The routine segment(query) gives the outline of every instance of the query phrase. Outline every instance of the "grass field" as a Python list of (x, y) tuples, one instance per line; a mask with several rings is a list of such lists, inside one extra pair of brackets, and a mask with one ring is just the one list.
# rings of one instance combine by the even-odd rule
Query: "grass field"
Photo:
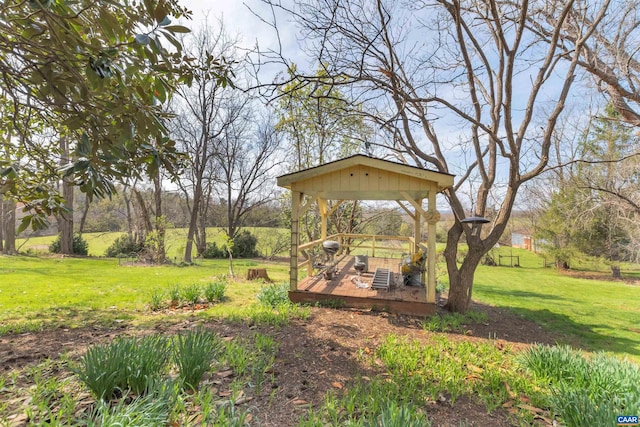
[(482, 303), (507, 308), (525, 318), (535, 321), (546, 329), (560, 333), (564, 338), (563, 342), (590, 351), (609, 351), (621, 355), (629, 355), (640, 361), (640, 283), (588, 279), (570, 276), (560, 273), (554, 268), (543, 268), (541, 257), (523, 250), (503, 248), (501, 253), (519, 255), (521, 267), (494, 267), (480, 266), (476, 272), (473, 299)]
[[(99, 233), (84, 233), (83, 238), (88, 242), (88, 255), (98, 257), (104, 256), (106, 249), (112, 244), (115, 239), (123, 234), (122, 232), (101, 232)], [(184, 255), (185, 245), (187, 234), (187, 229), (178, 228), (167, 230), (167, 238), (166, 249), (168, 258), (175, 261), (180, 261)], [(274, 239), (283, 236), (287, 238), (287, 230), (283, 229), (262, 228), (256, 227), (245, 228), (258, 238), (257, 250), (261, 254), (269, 254), (271, 245), (274, 244)], [(16, 244), (20, 253), (31, 253), (38, 254), (47, 253), (49, 245), (55, 240), (56, 236), (41, 236), (21, 239), (17, 239)], [(208, 242), (215, 243), (220, 246), (224, 243), (224, 236), (221, 230), (217, 228), (209, 228), (207, 231)]]
[[(95, 321), (105, 323), (127, 320), (144, 321), (154, 293), (166, 292), (175, 287), (184, 288), (194, 284), (204, 285), (217, 277), (229, 274), (229, 263), (225, 260), (205, 260), (188, 267), (168, 266), (121, 266), (117, 259), (42, 257), (0, 257), (0, 321), (3, 326), (0, 330), (22, 330), (37, 329), (48, 326), (59, 326), (74, 327), (83, 323)], [(256, 281), (248, 282), (242, 280), (238, 282), (230, 282), (227, 292), (227, 301), (212, 309), (212, 314), (228, 307), (242, 307), (255, 303), (255, 296), (262, 284)], [(281, 263), (260, 263), (250, 260), (234, 260), (234, 272), (238, 278), (245, 278), (248, 268), (261, 267), (266, 268), (271, 279), (282, 282), (288, 278), (288, 266)]]
[[(173, 287), (186, 287), (195, 283), (204, 285), (213, 278), (228, 274), (228, 262), (224, 260), (203, 260), (190, 267), (167, 266), (120, 266), (117, 259), (41, 257), (20, 257), (0, 257), (0, 320), (5, 328), (25, 329), (62, 324), (73, 326), (94, 318), (107, 323), (117, 320), (144, 321), (146, 311), (154, 293), (166, 292)], [(590, 351), (603, 350), (640, 359), (640, 285), (630, 283), (578, 278), (564, 275), (551, 268), (544, 268), (541, 257), (526, 251), (504, 248), (502, 253), (520, 255), (520, 267), (497, 267), (479, 266), (475, 277), (474, 300), (480, 303), (506, 308), (560, 335), (563, 342)], [(243, 281), (229, 284), (228, 301), (210, 310), (222, 313), (230, 307), (246, 306), (255, 302), (255, 295), (261, 287), (260, 283)], [(273, 280), (285, 283), (288, 279), (288, 265), (284, 263), (262, 263), (252, 260), (236, 260), (234, 264), (236, 276), (244, 278), (249, 267), (265, 267)]]
[[(203, 286), (229, 273), (227, 260), (206, 260), (191, 266), (121, 266), (116, 259), (58, 257), (0, 256), (0, 334), (46, 329), (94, 326), (92, 330), (115, 331), (114, 326), (128, 326), (123, 332), (173, 323), (178, 329), (197, 318), (223, 329), (237, 319), (243, 320), (235, 331), (246, 330), (251, 340), (231, 336), (223, 347), (219, 363), (208, 367), (210, 377), (197, 392), (183, 392), (173, 387), (174, 397), (158, 399), (152, 390), (148, 400), (143, 396), (111, 402), (102, 407), (96, 393), (96, 411), (86, 411), (88, 388), (70, 368), (78, 365), (77, 358), (68, 356), (0, 373), (0, 425), (14, 425), (15, 419), (31, 419), (30, 425), (133, 425), (105, 421), (112, 416), (147, 420), (154, 415), (152, 402), (170, 402), (160, 425), (204, 425), (221, 426), (261, 425), (247, 421), (256, 414), (266, 421), (278, 405), (306, 405), (301, 409), (285, 408), (293, 426), (348, 425), (433, 425), (429, 408), (438, 407), (449, 418), (463, 414), (453, 425), (472, 426), (478, 415), (485, 417), (480, 426), (497, 416), (510, 425), (533, 425), (539, 419), (577, 426), (609, 425), (622, 410), (637, 411), (640, 397), (640, 367), (599, 354), (587, 359), (565, 347), (538, 347), (525, 354), (490, 338), (460, 336), (424, 329), (423, 342), (403, 335), (414, 328), (399, 327), (375, 345), (370, 340), (379, 333), (375, 326), (365, 332), (358, 329), (382, 320), (383, 316), (358, 316), (352, 312), (340, 312), (341, 320), (331, 325), (331, 340), (324, 334), (319, 342), (303, 334), (292, 351), (277, 353), (276, 349), (308, 329), (315, 330), (317, 320), (298, 322), (281, 333), (278, 328), (292, 318), (307, 319), (311, 309), (283, 305), (258, 307), (257, 295), (267, 289), (263, 283), (243, 280), (249, 267), (264, 267), (277, 283), (287, 282), (288, 264), (237, 259), (234, 270), (239, 280), (228, 280), (224, 299), (203, 311), (152, 310), (154, 297), (160, 292), (165, 300), (175, 291), (186, 292), (195, 285)], [(569, 277), (543, 266), (540, 257), (522, 251), (519, 267), (480, 267), (476, 274), (474, 298), (477, 302), (506, 308), (562, 336), (562, 342), (589, 351), (602, 350), (640, 362), (640, 285)], [(301, 379), (315, 381), (335, 368), (335, 379), (313, 405), (287, 392), (299, 388)], [(358, 337), (359, 348), (346, 354), (350, 357), (337, 359), (340, 338), (350, 341)], [(305, 372), (303, 377), (276, 376), (272, 373), (297, 371)], [(344, 363), (352, 363), (355, 369), (347, 375), (338, 368)], [(89, 369), (102, 377), (102, 361)], [(286, 289), (280, 287), (274, 299), (286, 298)], [(245, 396), (252, 401), (249, 405), (234, 405)], [(139, 360), (135, 352), (123, 360)], [(302, 350), (314, 352), (303, 357)], [(166, 374), (167, 366), (158, 372)]]

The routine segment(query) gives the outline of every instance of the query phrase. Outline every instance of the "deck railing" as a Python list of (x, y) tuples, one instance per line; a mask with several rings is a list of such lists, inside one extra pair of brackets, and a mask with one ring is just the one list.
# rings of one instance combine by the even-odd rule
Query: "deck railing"
[[(371, 257), (376, 257), (376, 250), (381, 251), (387, 251), (398, 252), (401, 254), (414, 254), (416, 245), (413, 237), (405, 236), (378, 235), (368, 234), (338, 233), (333, 235), (328, 236), (324, 239), (320, 239), (305, 243), (298, 246), (299, 251), (305, 251), (309, 254), (316, 253), (322, 253), (322, 242), (329, 240), (334, 240), (340, 242), (340, 250), (336, 256), (339, 256), (351, 253), (357, 249), (371, 250)], [(297, 265), (301, 269), (306, 266), (309, 277), (313, 274), (313, 256), (308, 256), (306, 260)], [(400, 242), (400, 247), (388, 245), (390, 241)]]

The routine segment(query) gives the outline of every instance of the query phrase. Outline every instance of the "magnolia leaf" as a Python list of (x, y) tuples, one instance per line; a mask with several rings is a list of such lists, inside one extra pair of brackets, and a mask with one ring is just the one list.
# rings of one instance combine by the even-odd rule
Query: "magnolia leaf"
[(143, 45), (147, 45), (149, 44), (151, 39), (150, 38), (147, 34), (139, 34), (135, 36), (135, 41), (140, 44)]
[(88, 136), (86, 132), (83, 132), (79, 142), (78, 143), (76, 148), (76, 152), (79, 157), (88, 157), (91, 152), (91, 143)]
[(31, 222), (33, 215), (27, 215), (22, 218), (20, 225), (17, 230), (17, 234), (19, 234), (23, 231), (27, 229), (31, 223)]
[(160, 2), (153, 12), (154, 19), (161, 25), (161, 23), (167, 16), (167, 11), (163, 4), (163, 2)]
[(189, 33), (192, 31), (188, 28), (180, 25), (172, 25), (164, 27), (164, 29), (173, 33)]

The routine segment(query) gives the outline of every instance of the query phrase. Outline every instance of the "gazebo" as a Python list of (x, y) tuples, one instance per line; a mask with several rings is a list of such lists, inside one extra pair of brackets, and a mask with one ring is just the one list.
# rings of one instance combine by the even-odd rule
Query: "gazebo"
[[(292, 191), (291, 220), (290, 285), (289, 298), (295, 302), (313, 302), (336, 299), (341, 306), (368, 308), (413, 315), (434, 315), (436, 308), (436, 240), (436, 223), (441, 219), (436, 207), (436, 194), (453, 185), (453, 175), (433, 171), (363, 155), (355, 155), (343, 159), (278, 177), (277, 184)], [(355, 200), (394, 201), (413, 219), (413, 236), (387, 236), (344, 234), (327, 235), (327, 219), (342, 202)], [(335, 262), (331, 267), (335, 274), (314, 274), (314, 260), (310, 257), (301, 261), (298, 256), (302, 250), (312, 252), (323, 247), (323, 243), (329, 241), (341, 241)], [(318, 205), (321, 218), (321, 235), (319, 240), (300, 244), (300, 218), (315, 201)], [(415, 286), (408, 286), (400, 280), (403, 260), (407, 262), (417, 254), (423, 255), (426, 251), (426, 260), (418, 275), (420, 283)], [(361, 277), (354, 268), (354, 258), (344, 245), (355, 238), (360, 240), (359, 248), (370, 250), (372, 256), (366, 260), (370, 267)], [(376, 251), (388, 255), (390, 246), (386, 245), (390, 241), (408, 245), (399, 258), (376, 257)], [(423, 221), (427, 223), (427, 243), (421, 241)], [(299, 280), (299, 269), (307, 268), (307, 277)], [(327, 204), (330, 200), (336, 202), (330, 210)], [(423, 201), (427, 201), (427, 208), (423, 209)], [(383, 285), (377, 286), (381, 278)]]

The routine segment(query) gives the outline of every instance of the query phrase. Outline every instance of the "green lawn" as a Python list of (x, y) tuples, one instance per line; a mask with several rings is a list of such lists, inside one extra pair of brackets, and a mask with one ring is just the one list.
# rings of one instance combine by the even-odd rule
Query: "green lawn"
[[(148, 267), (136, 266), (120, 266), (116, 259), (42, 257), (0, 257), (0, 321), (6, 330), (37, 328), (49, 325), (77, 325), (85, 322), (144, 321), (149, 314), (148, 308), (154, 293), (165, 292), (175, 286), (186, 287), (196, 283), (204, 285), (215, 277), (228, 274), (227, 260), (206, 260), (189, 267), (165, 266)], [(542, 267), (543, 263), (539, 256), (524, 251), (502, 248), (502, 254), (519, 254), (521, 267), (480, 267), (476, 272), (473, 299), (480, 303), (506, 308), (559, 334), (562, 342), (591, 351), (603, 350), (640, 360), (640, 286), (621, 282), (581, 279), (560, 274), (555, 269)], [(227, 293), (229, 300), (208, 310), (210, 314), (230, 312), (239, 306), (247, 306), (255, 302), (255, 295), (262, 286), (259, 282), (230, 282)], [(238, 277), (244, 278), (249, 267), (266, 267), (271, 278), (278, 282), (287, 282), (289, 266), (285, 263), (272, 263), (261, 265), (252, 260), (236, 260), (235, 272)]]
[[(522, 316), (537, 322), (547, 329), (560, 333), (565, 343), (591, 351), (603, 350), (640, 359), (640, 285), (613, 281), (582, 279), (563, 275), (553, 268), (543, 268), (540, 260), (534, 255), (525, 251), (514, 250), (514, 254), (521, 255), (521, 267), (492, 267), (482, 266), (476, 271), (473, 297), (476, 301), (500, 307), (505, 307)], [(509, 254), (508, 250), (502, 252)]]
[[(228, 274), (229, 263), (225, 260), (206, 260), (190, 267), (164, 266), (120, 266), (118, 259), (75, 258), (12, 256), (14, 257), (0, 257), (0, 323), (8, 330), (36, 329), (45, 326), (76, 326), (84, 322), (108, 323), (126, 320), (144, 320), (154, 293), (165, 292), (176, 286), (183, 288), (196, 283), (203, 286), (215, 278)], [(227, 291), (227, 301), (210, 310), (213, 315), (217, 311), (236, 308), (253, 304), (261, 283), (241, 281), (229, 283)], [(253, 267), (266, 267), (271, 279), (280, 282), (286, 281), (288, 277), (288, 266), (284, 264), (261, 263), (251, 260), (235, 260), (234, 272), (239, 279), (246, 277), (247, 269)]]
[[(100, 257), (104, 255), (107, 248), (112, 244), (115, 239), (123, 234), (122, 232), (97, 232), (95, 233), (84, 233), (83, 238), (88, 242), (88, 251), (90, 256)], [(187, 233), (187, 229), (181, 228), (167, 229), (167, 238), (166, 249), (168, 258), (178, 262), (183, 258)], [(20, 253), (24, 253), (28, 252), (40, 254), (47, 253), (49, 245), (55, 240), (56, 236), (42, 236), (38, 237), (33, 237), (17, 239), (16, 244)], [(259, 227), (248, 227), (249, 228), (245, 228), (258, 238), (257, 250), (262, 254), (269, 253), (269, 246), (277, 236), (283, 235), (288, 236), (288, 230)], [(220, 228), (208, 228), (207, 231), (208, 242), (214, 242), (220, 246), (224, 243), (224, 236)]]

